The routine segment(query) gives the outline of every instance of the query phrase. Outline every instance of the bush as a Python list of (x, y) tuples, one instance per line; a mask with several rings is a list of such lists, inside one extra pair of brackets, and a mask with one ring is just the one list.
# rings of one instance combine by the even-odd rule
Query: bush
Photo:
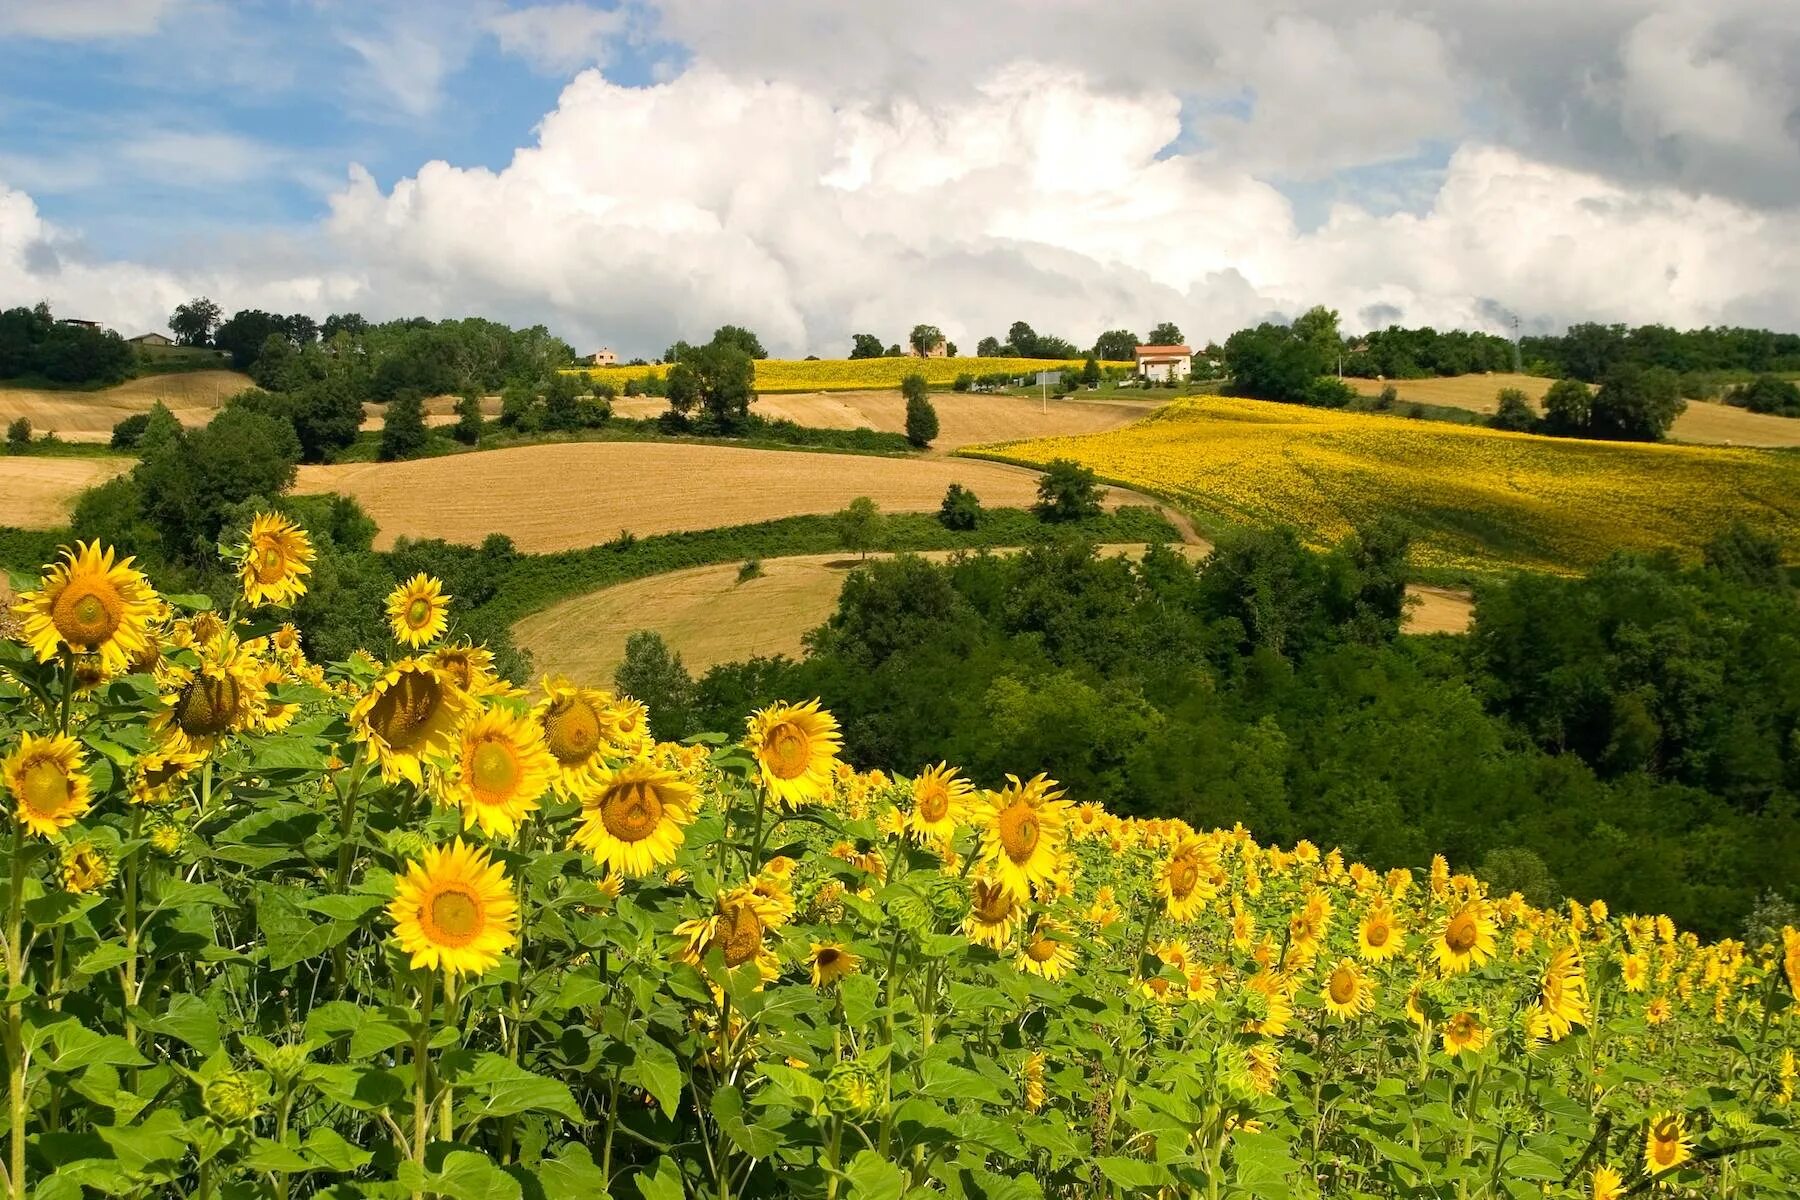
[(1099, 485), (1094, 471), (1073, 460), (1058, 458), (1048, 464), (1038, 486), (1038, 500), (1032, 509), (1041, 521), (1052, 523), (1066, 523), (1098, 515), (1101, 510)]
[(458, 420), (453, 429), (453, 435), (457, 441), (463, 444), (473, 446), (479, 443), (483, 426), (483, 419), (481, 405), (481, 396), (475, 390), (469, 390), (459, 397), (456, 407)]
[(624, 659), (615, 670), (614, 685), (620, 694), (639, 700), (649, 708), (652, 734), (662, 740), (678, 740), (696, 731), (691, 726), (696, 687), (679, 654), (671, 652), (661, 635), (653, 631), (640, 630), (627, 636)]
[(1312, 406), (1327, 408), (1343, 408), (1356, 398), (1356, 391), (1342, 380), (1331, 376), (1322, 376), (1314, 380), (1306, 392), (1306, 403)]
[(1579, 380), (1570, 378), (1556, 380), (1549, 388), (1544, 400), (1544, 427), (1546, 432), (1562, 436), (1584, 436), (1588, 430), (1591, 421), (1592, 395), (1587, 385)]
[(130, 415), (115, 424), (111, 433), (110, 445), (115, 449), (136, 449), (150, 422), (150, 414), (145, 412)]
[(863, 496), (855, 499), (835, 516), (839, 543), (842, 548), (858, 553), (861, 558), (879, 542), (882, 533), (883, 519), (878, 506), (871, 497)]
[(745, 561), (740, 568), (737, 575), (737, 582), (741, 584), (760, 577), (765, 573), (760, 559), (752, 558)]
[(935, 409), (927, 397), (926, 381), (921, 374), (909, 374), (902, 382), (902, 391), (906, 401), (905, 416), (905, 432), (908, 442), (916, 448), (926, 448), (939, 434), (939, 423)]
[(1793, 382), (1770, 374), (1758, 375), (1751, 383), (1733, 389), (1726, 397), (1727, 402), (1753, 412), (1790, 417), (1800, 417), (1800, 387)]
[(970, 391), (976, 379), (972, 374), (965, 372), (957, 375), (952, 385), (955, 392), (964, 393)]
[(1679, 394), (1679, 378), (1669, 369), (1658, 367), (1643, 368), (1627, 363), (1610, 371), (1592, 399), (1589, 432), (1594, 437), (1623, 440), (1662, 441), (1677, 417), (1685, 410), (1687, 403)]
[(9, 453), (21, 453), (29, 447), (32, 435), (32, 427), (30, 421), (22, 416), (9, 423), (6, 438)]
[(979, 525), (982, 511), (977, 495), (954, 481), (948, 487), (940, 506), (938, 520), (946, 529), (967, 531), (975, 529)]
[(1528, 432), (1537, 426), (1537, 413), (1524, 392), (1516, 388), (1506, 388), (1499, 391), (1496, 411), (1487, 422), (1491, 428), (1516, 432)]
[(414, 389), (402, 389), (387, 403), (379, 446), (379, 456), (382, 461), (396, 461), (416, 457), (426, 446), (429, 436), (424, 417), (422, 396)]
[(1396, 387), (1390, 383), (1382, 388), (1373, 406), (1374, 411), (1387, 412), (1392, 410), (1398, 403), (1399, 395)]

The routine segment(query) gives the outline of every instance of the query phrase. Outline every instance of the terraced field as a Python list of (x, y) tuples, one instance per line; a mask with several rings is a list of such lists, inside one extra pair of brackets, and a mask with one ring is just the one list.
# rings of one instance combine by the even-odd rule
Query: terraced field
[(31, 529), (55, 528), (68, 524), (70, 506), (82, 491), (105, 482), (130, 468), (134, 460), (116, 456), (84, 457), (54, 457), (0, 456), (0, 524)]
[(24, 416), (37, 434), (53, 431), (65, 442), (109, 442), (113, 426), (129, 415), (147, 411), (160, 400), (187, 426), (204, 426), (227, 398), (254, 385), (249, 376), (234, 371), (216, 370), (152, 375), (95, 391), (64, 391), (0, 387), (0, 426)]

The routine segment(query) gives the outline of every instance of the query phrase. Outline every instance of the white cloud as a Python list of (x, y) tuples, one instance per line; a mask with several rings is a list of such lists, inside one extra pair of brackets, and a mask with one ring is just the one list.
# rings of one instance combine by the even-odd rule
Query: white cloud
[(487, 19), (486, 26), (496, 37), (502, 49), (525, 59), (536, 69), (552, 75), (564, 75), (587, 66), (606, 62), (610, 42), (626, 28), (626, 11), (597, 9), (576, 2), (539, 5), (497, 14)]
[(182, 0), (5, 0), (0, 5), (0, 33), (56, 40), (80, 40), (144, 35), (155, 31), (164, 18), (180, 6)]

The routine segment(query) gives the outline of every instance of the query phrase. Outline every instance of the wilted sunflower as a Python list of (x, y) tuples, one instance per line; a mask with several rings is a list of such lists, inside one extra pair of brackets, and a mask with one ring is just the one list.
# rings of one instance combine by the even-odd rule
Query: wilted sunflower
[(1273, 1091), (1279, 1072), (1279, 1049), (1268, 1042), (1258, 1042), (1251, 1045), (1246, 1052), (1246, 1065), (1248, 1077), (1256, 1091), (1265, 1095)]
[(447, 629), (449, 597), (443, 593), (440, 581), (423, 573), (419, 573), (395, 589), (387, 598), (386, 609), (392, 631), (397, 642), (412, 648), (428, 645)]
[(1157, 893), (1164, 901), (1166, 914), (1172, 921), (1185, 922), (1197, 916), (1217, 891), (1210, 878), (1217, 869), (1217, 852), (1211, 844), (1200, 837), (1189, 835), (1181, 838), (1158, 870), (1155, 884)]
[(376, 681), (351, 710), (352, 740), (367, 743), (379, 763), (383, 778), (391, 783), (404, 779), (422, 786), (424, 760), (452, 755), (457, 745), (457, 730), (470, 704), (465, 693), (450, 680), (421, 660), (407, 659), (394, 664), (383, 677)]
[(766, 945), (765, 932), (783, 925), (784, 919), (779, 909), (747, 886), (719, 893), (715, 898), (715, 910), (712, 916), (681, 922), (673, 932), (688, 941), (680, 956), (681, 960), (698, 966), (711, 949), (719, 949), (726, 968), (734, 970), (747, 963), (755, 963), (764, 982), (777, 978), (780, 970), (779, 960)]
[(822, 989), (830, 986), (859, 968), (860, 958), (845, 947), (835, 943), (812, 942), (809, 951), (812, 984), (815, 988)]
[(608, 712), (613, 701), (610, 695), (602, 691), (577, 687), (560, 677), (547, 677), (541, 682), (547, 697), (532, 710), (544, 732), (546, 745), (559, 767), (555, 786), (559, 793), (572, 799), (581, 796), (593, 778), (605, 765), (604, 753), (607, 748)]
[(1365, 960), (1378, 963), (1383, 962), (1401, 953), (1403, 949), (1402, 927), (1389, 904), (1379, 901), (1372, 906), (1358, 927), (1358, 952)]
[(1463, 904), (1450, 916), (1432, 944), (1432, 951), (1442, 973), (1446, 975), (1459, 974), (1484, 964), (1494, 956), (1496, 949), (1495, 927), (1487, 915), (1484, 903), (1478, 898)]
[(973, 793), (973, 785), (959, 775), (958, 769), (941, 762), (937, 766), (924, 769), (914, 780), (912, 786), (912, 808), (906, 819), (906, 829), (918, 842), (939, 841), (952, 837), (961, 823), (967, 819), (968, 799)]
[(637, 877), (673, 861), (684, 839), (684, 829), (694, 818), (693, 790), (677, 773), (641, 759), (629, 762), (617, 770), (601, 772), (582, 794), (582, 823), (572, 837), (573, 844), (587, 850), (600, 863), (616, 874)]
[(84, 751), (74, 738), (61, 734), (42, 736), (24, 733), (16, 750), (0, 763), (0, 773), (14, 799), (14, 816), (23, 831), (47, 838), (72, 825), (91, 805), (91, 785), (84, 768)]
[(746, 746), (756, 755), (764, 785), (771, 799), (790, 808), (826, 801), (831, 797), (833, 770), (840, 743), (837, 721), (831, 714), (820, 709), (817, 698), (803, 705), (778, 704), (756, 711), (747, 720)]
[(81, 894), (104, 888), (113, 876), (113, 863), (111, 857), (86, 840), (64, 848), (60, 861), (60, 875), (65, 891)]
[(244, 598), (252, 606), (268, 604), (285, 608), (305, 594), (306, 586), (301, 577), (309, 573), (315, 555), (307, 533), (287, 517), (276, 514), (259, 514), (254, 518), (246, 540), (239, 549), (238, 556)]
[(1013, 894), (1021, 902), (1029, 900), (1033, 886), (1054, 891), (1061, 851), (1066, 840), (1065, 817), (1067, 806), (1056, 784), (1041, 773), (1023, 784), (1016, 776), (1008, 775), (1009, 785), (998, 792), (986, 793), (975, 817), (982, 830), (979, 860), (989, 878)]
[(1490, 1038), (1489, 1031), (1482, 1025), (1478, 1016), (1472, 1012), (1461, 1011), (1447, 1019), (1442, 1030), (1442, 1041), (1445, 1052), (1453, 1057), (1466, 1053), (1478, 1053), (1487, 1045)]
[(12, 610), (22, 623), (24, 639), (41, 661), (50, 661), (63, 652), (98, 654), (107, 674), (124, 674), (136, 659), (150, 650), (149, 625), (157, 612), (158, 601), (146, 577), (131, 567), (132, 557), (115, 561), (115, 551), (93, 542), (62, 548), (63, 561), (48, 565), (37, 590), (20, 594)]
[(1560, 1040), (1568, 1034), (1573, 1025), (1586, 1025), (1588, 1018), (1588, 999), (1586, 975), (1578, 946), (1570, 942), (1553, 952), (1541, 980), (1538, 1007), (1544, 1017), (1551, 1040)]
[(970, 910), (962, 922), (962, 931), (971, 941), (997, 951), (1001, 950), (1011, 938), (1023, 916), (1022, 906), (1004, 885), (981, 876), (971, 879)]
[(134, 765), (131, 787), (131, 797), (134, 802), (147, 805), (162, 805), (173, 800), (176, 787), (197, 767), (204, 761), (204, 755), (197, 752), (152, 751), (139, 756)]
[(1069, 939), (1070, 932), (1064, 924), (1047, 917), (1039, 919), (1015, 957), (1015, 966), (1020, 970), (1053, 981), (1062, 978), (1074, 967), (1077, 957), (1075, 947)]
[(1359, 1017), (1373, 1008), (1375, 988), (1364, 976), (1355, 962), (1346, 958), (1339, 961), (1329, 974), (1321, 993), (1325, 1008), (1333, 1015), (1342, 1018)]
[(1651, 1117), (1646, 1127), (1644, 1160), (1645, 1172), (1653, 1176), (1686, 1163), (1691, 1155), (1686, 1133), (1685, 1118), (1679, 1113), (1660, 1113)]
[(450, 846), (426, 848), (421, 861), (409, 862), (406, 874), (396, 879), (396, 895), (387, 912), (395, 924), (395, 939), (413, 968), (442, 969), (447, 975), (482, 974), (497, 964), (503, 953), (515, 944), (518, 916), (513, 887), (502, 864), (490, 862), (486, 850), (466, 845), (458, 837)]
[(1591, 1180), (1591, 1200), (1619, 1200), (1624, 1194), (1623, 1179), (1619, 1172), (1610, 1167), (1602, 1165), (1594, 1169)]
[(1047, 1093), (1044, 1081), (1045, 1053), (1041, 1049), (1030, 1052), (1027, 1056), (1022, 1069), (1023, 1087), (1023, 1101), (1027, 1110), (1033, 1112), (1040, 1111), (1047, 1099)]
[(549, 788), (556, 769), (537, 724), (496, 705), (475, 713), (460, 726), (452, 763), (443, 780), (442, 799), (460, 809), (464, 829), (478, 825), (488, 836), (513, 837), (521, 820), (539, 808), (539, 800)]

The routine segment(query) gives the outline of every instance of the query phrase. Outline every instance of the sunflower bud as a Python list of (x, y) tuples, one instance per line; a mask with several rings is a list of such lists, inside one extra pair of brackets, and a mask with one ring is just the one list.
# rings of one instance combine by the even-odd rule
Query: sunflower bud
[(226, 1072), (208, 1081), (203, 1087), (203, 1101), (207, 1114), (223, 1125), (246, 1124), (255, 1118), (260, 1108), (260, 1100), (257, 1090), (247, 1076), (237, 1072)]

